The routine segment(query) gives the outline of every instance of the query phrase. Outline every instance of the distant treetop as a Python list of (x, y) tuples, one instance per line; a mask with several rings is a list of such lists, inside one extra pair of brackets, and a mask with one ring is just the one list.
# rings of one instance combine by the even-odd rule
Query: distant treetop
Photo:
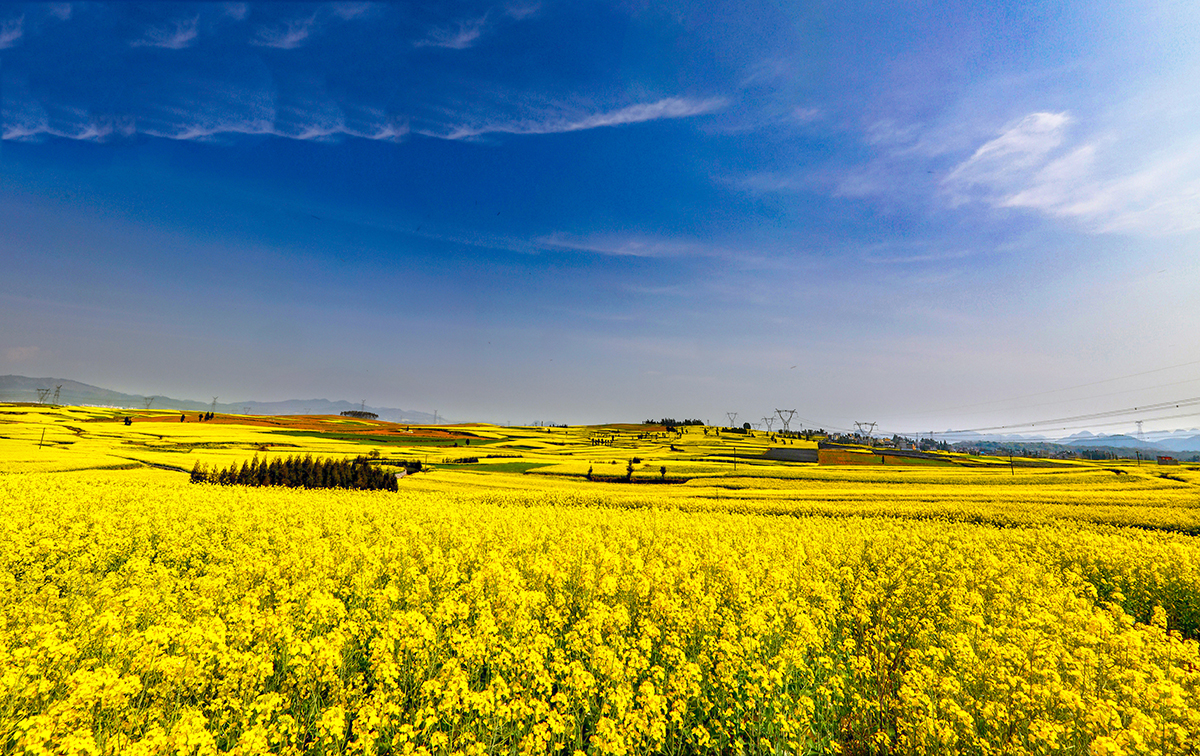
[(361, 410), (346, 410), (339, 413), (344, 416), (360, 419), (374, 420), (378, 418), (379, 414)]

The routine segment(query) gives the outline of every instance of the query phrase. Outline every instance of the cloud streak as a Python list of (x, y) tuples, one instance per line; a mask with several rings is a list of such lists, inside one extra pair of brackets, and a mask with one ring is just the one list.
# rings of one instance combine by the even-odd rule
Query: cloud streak
[(683, 118), (713, 113), (725, 107), (728, 102), (723, 98), (694, 99), (684, 98), (667, 98), (654, 102), (628, 106), (621, 109), (585, 115), (552, 115), (539, 118), (499, 121), (476, 125), (460, 125), (447, 133), (423, 132), (427, 135), (451, 140), (468, 139), (488, 134), (497, 133), (528, 135), (563, 133), (641, 123), (658, 120)]
[(481, 36), (487, 23), (487, 14), (475, 19), (459, 22), (455, 27), (441, 27), (431, 30), (425, 38), (414, 42), (415, 47), (438, 47), (457, 50), (466, 49), (474, 45)]
[(0, 49), (6, 49), (14, 46), (23, 35), (24, 16), (11, 19), (0, 24)]
[(316, 15), (307, 18), (288, 21), (279, 26), (259, 28), (253, 44), (280, 49), (294, 49), (302, 46), (309, 37), (315, 24)]
[(155, 27), (148, 30), (142, 38), (131, 43), (133, 47), (157, 47), (171, 49), (182, 49), (190, 46), (198, 36), (198, 25), (199, 17), (190, 19), (180, 20), (170, 25), (162, 27)]
[(203, 141), (242, 135), (260, 135), (307, 141), (335, 140), (342, 137), (397, 141), (409, 134), (408, 120), (372, 108), (343, 107), (326, 98), (278, 104), (269, 93), (210, 86), (189, 100), (147, 108), (139, 117), (96, 114), (77, 108), (51, 107), (31, 99), (5, 101), (3, 139), (33, 141), (48, 137), (99, 142), (138, 134), (180, 141)]

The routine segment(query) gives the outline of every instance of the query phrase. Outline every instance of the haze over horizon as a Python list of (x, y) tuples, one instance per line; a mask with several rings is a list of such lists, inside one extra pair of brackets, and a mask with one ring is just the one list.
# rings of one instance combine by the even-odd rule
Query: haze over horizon
[(1192, 3), (907, 3), (545, 2), (313, 3), (6, 3), (0, 14), (0, 373), (68, 378), (127, 393), (274, 400), (321, 397), (427, 410), (461, 420), (582, 423), (668, 416), (756, 422), (781, 406), (812, 427), (852, 429), (856, 420), (904, 433), (1076, 417), (1163, 403), (1163, 408), (1064, 423), (1110, 434), (1197, 426), (1200, 359), (1194, 316), (1200, 304), (1200, 9)]

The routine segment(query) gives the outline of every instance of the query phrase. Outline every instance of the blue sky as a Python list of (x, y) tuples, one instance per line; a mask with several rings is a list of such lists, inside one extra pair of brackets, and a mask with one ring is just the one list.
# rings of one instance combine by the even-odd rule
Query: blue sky
[[(349, 398), (468, 420), (578, 422), (667, 416), (756, 421), (779, 406), (827, 429), (873, 420), (889, 431), (914, 432), (1021, 422), (1200, 396), (1200, 15), (1194, 3), (1005, 3), (567, 2), (14, 4), (0, 5), (0, 256), (0, 373), (71, 378), (133, 393), (224, 399)], [(1195, 427), (1186, 417), (1156, 427)]]

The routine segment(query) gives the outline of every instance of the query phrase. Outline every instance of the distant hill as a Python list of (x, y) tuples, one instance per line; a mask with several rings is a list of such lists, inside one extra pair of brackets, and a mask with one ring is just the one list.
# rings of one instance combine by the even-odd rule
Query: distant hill
[(1077, 437), (1066, 443), (1072, 446), (1105, 447), (1115, 447), (1145, 450), (1155, 450), (1164, 448), (1161, 441), (1153, 443), (1141, 440), (1131, 436), (1125, 435), (1097, 436), (1089, 434), (1083, 437)]
[[(64, 405), (92, 405), (137, 409), (144, 408), (147, 396), (127, 394), (66, 379), (44, 378), (8, 375), (0, 377), (0, 402), (38, 402), (38, 389), (61, 387), (58, 403)], [(361, 405), (344, 400), (332, 401), (325, 399), (294, 399), (274, 402), (249, 401), (225, 403), (217, 402), (216, 411), (224, 413), (278, 415), (311, 414), (336, 415), (345, 410), (359, 409)], [(434, 414), (413, 410), (374, 407), (367, 405), (365, 409), (378, 415), (379, 419), (393, 422), (434, 423)], [(155, 394), (150, 408), (200, 412), (212, 408), (211, 402), (172, 398)]]
[(1200, 435), (1183, 438), (1174, 438), (1166, 439), (1155, 442), (1157, 447), (1170, 451), (1196, 451), (1200, 450)]

